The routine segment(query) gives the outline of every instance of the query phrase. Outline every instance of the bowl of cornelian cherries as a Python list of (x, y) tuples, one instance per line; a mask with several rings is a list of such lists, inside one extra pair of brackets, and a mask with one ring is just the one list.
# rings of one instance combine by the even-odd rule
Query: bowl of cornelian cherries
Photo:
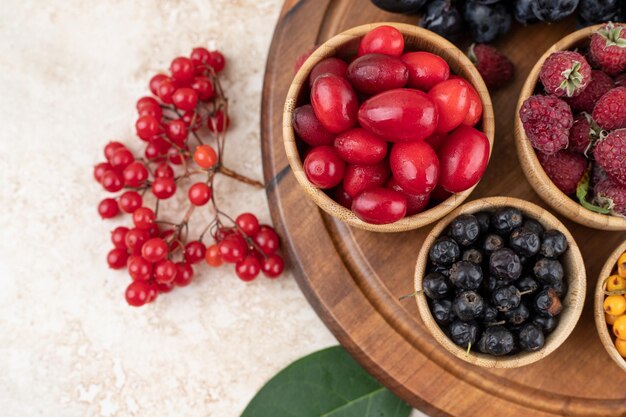
[(468, 58), (450, 42), (427, 30), (411, 25), (391, 23), (361, 25), (335, 36), (314, 50), (297, 70), (286, 99), (283, 120), (284, 143), (288, 160), (298, 182), (318, 206), (331, 215), (357, 228), (382, 232), (396, 232), (414, 229), (437, 221), (463, 202), (480, 180), (487, 166), (493, 145), (494, 123), (491, 101), (483, 80)]

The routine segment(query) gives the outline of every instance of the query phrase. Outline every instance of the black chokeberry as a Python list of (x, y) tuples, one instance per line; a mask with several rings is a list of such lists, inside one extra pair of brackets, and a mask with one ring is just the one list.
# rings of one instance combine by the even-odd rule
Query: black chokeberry
[(536, 351), (540, 349), (544, 346), (545, 340), (544, 335), (542, 329), (537, 325), (532, 323), (528, 323), (521, 327), (518, 335), (519, 343), (522, 350), (527, 351)]
[(545, 257), (555, 259), (562, 255), (567, 251), (568, 247), (568, 243), (567, 239), (563, 233), (557, 230), (549, 230), (543, 233), (541, 246), (540, 251), (541, 255)]
[(534, 256), (539, 252), (541, 245), (541, 241), (539, 235), (532, 230), (522, 227), (520, 227), (512, 231), (509, 238), (509, 247), (520, 256), (530, 257)]
[(479, 288), (482, 282), (483, 278), (482, 270), (479, 265), (468, 261), (459, 261), (454, 264), (450, 270), (450, 280), (455, 287), (467, 290), (475, 290)]
[(455, 297), (452, 306), (452, 310), (457, 318), (458, 318), (462, 321), (468, 321), (477, 318), (482, 314), (484, 307), (484, 302), (482, 297), (475, 291), (463, 291)]
[(541, 290), (534, 298), (533, 308), (537, 313), (546, 315), (552, 317), (559, 315), (562, 310), (562, 305), (560, 300), (553, 288), (547, 288)]
[(562, 282), (564, 277), (564, 271), (560, 261), (546, 258), (540, 258), (535, 264), (533, 268), (533, 272), (536, 278), (542, 283), (549, 286), (552, 285), (556, 285)]
[(460, 259), (461, 252), (459, 246), (455, 240), (446, 236), (442, 236), (431, 246), (429, 253), (430, 260), (435, 264), (440, 265), (449, 266)]
[(478, 343), (478, 347), (481, 352), (497, 356), (502, 356), (512, 352), (515, 347), (515, 341), (512, 333), (503, 326), (492, 326), (486, 328)]
[(474, 320), (466, 322), (458, 320), (454, 320), (450, 325), (449, 330), (450, 337), (455, 344), (461, 347), (466, 348), (471, 345), (475, 345), (479, 337), (480, 333), (480, 329), (478, 325)]
[(522, 226), (523, 220), (523, 216), (520, 210), (513, 207), (504, 207), (496, 210), (492, 216), (491, 221), (491, 226), (494, 231), (499, 234), (507, 234), (513, 231), (513, 230)]
[(503, 312), (511, 310), (517, 308), (520, 304), (521, 300), (521, 296), (520, 292), (516, 287), (512, 285), (508, 285), (503, 287), (497, 288), (492, 292), (491, 299), (492, 304), (500, 311)]
[(485, 237), (483, 244), (483, 250), (486, 254), (490, 254), (495, 251), (504, 248), (505, 243), (504, 239), (500, 235), (494, 234), (490, 234)]
[(544, 232), (544, 227), (537, 220), (533, 219), (526, 219), (523, 224), (523, 227), (527, 229), (531, 230), (541, 237)]
[(483, 277), (483, 281), (482, 288), (487, 294), (488, 295), (492, 293), (495, 289), (503, 285), (501, 281), (498, 281), (498, 280), (495, 276), (489, 275), (485, 277)]
[(486, 303), (483, 310), (483, 314), (481, 318), (481, 322), (485, 325), (488, 325), (496, 322), (498, 317), (498, 311), (495, 307), (488, 303)]
[(519, 306), (503, 313), (505, 320), (509, 323), (513, 325), (519, 325), (527, 321), (530, 316), (530, 312), (524, 303), (520, 303)]
[(483, 260), (483, 256), (481, 252), (479, 250), (475, 249), (471, 248), (473, 249), (468, 249), (462, 253), (462, 260), (465, 261), (471, 262), (478, 265), (481, 265)]
[(556, 317), (545, 316), (541, 315), (538, 315), (533, 318), (533, 323), (540, 327), (544, 334), (546, 335), (552, 332), (556, 327), (558, 323), (558, 318)]
[(489, 261), (489, 268), (492, 275), (506, 283), (510, 283), (519, 278), (522, 272), (522, 266), (519, 257), (510, 249), (505, 248), (494, 251), (490, 256)]
[(433, 265), (429, 268), (429, 272), (436, 272), (448, 277), (450, 276), (450, 267), (448, 266), (437, 265)]
[(439, 300), (433, 300), (430, 305), (431, 311), (436, 322), (441, 325), (448, 325), (454, 319), (454, 315), (452, 311), (452, 302), (448, 299), (443, 299)]
[(524, 292), (530, 294), (534, 293), (540, 288), (539, 284), (533, 277), (529, 276), (524, 276), (515, 282), (514, 284), (520, 292)]
[(478, 238), (480, 234), (480, 226), (476, 217), (470, 214), (462, 214), (453, 220), (450, 225), (450, 235), (462, 246), (468, 246), (474, 243)]
[(487, 212), (479, 212), (474, 214), (474, 217), (478, 220), (481, 231), (481, 234), (484, 234), (488, 232), (490, 227), (490, 219), (491, 215)]
[(425, 295), (429, 298), (434, 300), (444, 298), (449, 292), (451, 288), (450, 281), (445, 276), (441, 274), (436, 272), (432, 272), (425, 276), (422, 284)]

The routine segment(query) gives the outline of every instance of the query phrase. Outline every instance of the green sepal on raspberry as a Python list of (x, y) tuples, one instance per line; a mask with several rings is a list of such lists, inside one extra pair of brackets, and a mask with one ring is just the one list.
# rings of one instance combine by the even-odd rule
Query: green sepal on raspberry
[(581, 205), (588, 210), (602, 214), (610, 214), (611, 212), (610, 207), (604, 207), (592, 204), (587, 199), (589, 191), (590, 183), (590, 173), (592, 168), (592, 164), (589, 164), (578, 184), (576, 191), (576, 195)]
[(572, 51), (560, 51), (551, 54), (545, 61), (541, 69), (539, 77), (547, 93), (560, 97), (566, 96), (571, 97), (576, 96), (582, 92), (591, 81), (591, 67), (585, 58), (580, 53)]
[(571, 68), (565, 70), (560, 74), (563, 76), (563, 80), (559, 86), (560, 89), (565, 90), (568, 97), (572, 97), (577, 88), (583, 83), (583, 77), (581, 73), (580, 74), (581, 63), (576, 61)]
[(598, 34), (602, 36), (606, 39), (606, 47), (617, 46), (622, 48), (626, 48), (626, 38), (621, 37), (624, 26), (615, 26), (611, 21), (604, 26), (597, 31)]

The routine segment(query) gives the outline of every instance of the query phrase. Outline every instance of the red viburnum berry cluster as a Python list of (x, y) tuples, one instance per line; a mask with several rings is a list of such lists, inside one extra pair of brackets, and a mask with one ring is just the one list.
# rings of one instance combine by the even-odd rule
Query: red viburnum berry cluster
[[(277, 278), (284, 270), (284, 260), (277, 252), (280, 247), (280, 238), (271, 226), (260, 224), (255, 214), (244, 213), (233, 219), (217, 207), (213, 192), (213, 181), (216, 174), (222, 174), (253, 186), (263, 187), (262, 183), (241, 175), (223, 165), (226, 131), (229, 125), (228, 104), (218, 77), (225, 65), (225, 59), (219, 51), (209, 51), (202, 47), (193, 49), (190, 57), (177, 57), (171, 62), (170, 75), (158, 74), (150, 79), (149, 87), (154, 96), (141, 97), (137, 103), (138, 118), (135, 124), (137, 136), (145, 143), (144, 156), (138, 158), (122, 143), (113, 140), (104, 147), (105, 162), (98, 163), (94, 169), (94, 177), (107, 192), (119, 194), (115, 197), (102, 199), (98, 207), (100, 216), (106, 219), (115, 217), (122, 212), (131, 214), (133, 227), (118, 226), (112, 232), (111, 237), (114, 247), (107, 255), (108, 265), (114, 269), (127, 268), (132, 280), (125, 293), (126, 300), (130, 306), (140, 306), (155, 300), (158, 294), (171, 291), (174, 286), (187, 286), (194, 276), (193, 266), (203, 260), (210, 266), (217, 267), (225, 263), (235, 264), (236, 275), (244, 281), (252, 281), (262, 272), (269, 278)], [(188, 181), (187, 196), (190, 204), (180, 224), (163, 219), (159, 215), (159, 204), (175, 195)], [(195, 210), (206, 206), (212, 213), (212, 220), (205, 226), (196, 239), (189, 239), (189, 221)], [(148, 198), (154, 201), (153, 209), (145, 204)], [(204, 242), (210, 237), (212, 241), (207, 248)]]

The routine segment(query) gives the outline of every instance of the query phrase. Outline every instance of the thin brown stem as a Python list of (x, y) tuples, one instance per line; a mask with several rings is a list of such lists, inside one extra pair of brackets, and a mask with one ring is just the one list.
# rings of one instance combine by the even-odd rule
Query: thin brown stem
[(263, 183), (245, 176), (234, 171), (224, 166), (220, 166), (217, 171), (218, 172), (239, 181), (257, 188), (264, 188), (265, 186)]

